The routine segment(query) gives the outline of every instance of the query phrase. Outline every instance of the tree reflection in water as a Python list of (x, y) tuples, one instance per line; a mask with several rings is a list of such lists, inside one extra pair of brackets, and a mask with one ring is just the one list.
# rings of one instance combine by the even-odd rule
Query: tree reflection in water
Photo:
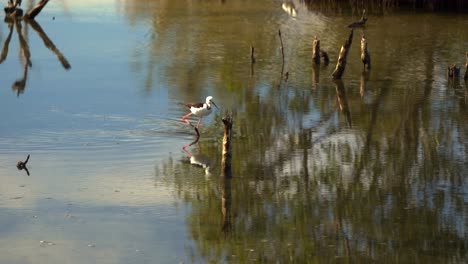
[[(152, 1), (139, 1), (134, 4), (128, 3), (128, 15), (133, 22), (143, 16), (151, 16), (152, 32), (157, 40), (149, 40), (147, 54), (134, 64), (146, 64), (147, 80), (152, 80), (158, 59), (165, 59), (164, 75), (173, 93), (183, 98), (202, 93), (209, 87), (223, 87), (214, 89), (217, 98), (224, 98), (238, 108), (233, 140), (232, 179), (221, 177), (203, 178), (203, 173), (169, 159), (156, 172), (191, 209), (187, 217), (187, 228), (194, 245), (187, 253), (204, 262), (270, 262), (289, 263), (326, 262), (331, 260), (355, 262), (462, 262), (467, 259), (466, 220), (467, 130), (466, 122), (467, 110), (466, 96), (455, 96), (438, 82), (441, 72), (436, 60), (447, 53), (434, 49), (434, 40), (438, 46), (448, 46), (446, 28), (437, 26), (439, 22), (423, 17), (425, 23), (416, 23), (416, 18), (401, 17), (411, 26), (405, 32), (392, 27), (386, 31), (366, 29), (366, 35), (373, 45), (392, 48), (380, 49), (372, 48), (374, 61), (371, 75), (362, 75), (362, 63), (352, 49), (343, 82), (335, 83), (330, 80), (330, 68), (312, 68), (309, 51), (314, 34), (299, 26), (301, 22), (308, 22), (332, 36), (319, 36), (322, 44), (339, 48), (341, 43), (332, 42), (347, 35), (347, 30), (327, 23), (322, 29), (319, 15), (299, 12), (294, 22), (279, 8), (278, 23), (262, 23), (252, 16), (220, 22), (221, 15), (240, 10), (245, 1), (227, 1), (223, 6), (206, 2), (182, 7), (177, 1), (161, 1), (157, 9), (143, 8)], [(212, 164), (221, 164), (221, 140), (215, 132), (204, 134), (203, 153), (212, 158)], [(279, 26), (288, 37), (283, 38), (286, 56), (285, 68), (290, 74), (286, 85), (278, 85), (278, 74), (281, 70), (281, 55), (277, 33)], [(396, 14), (380, 20), (367, 7), (375, 28), (384, 27)], [(256, 52), (255, 76), (251, 75), (248, 55), (252, 44)], [(195, 13), (199, 19), (195, 26), (192, 19), (183, 20)], [(250, 13), (261, 14), (256, 5), (252, 4)], [(211, 175), (222, 175), (220, 168), (215, 166)], [(209, 131), (214, 131), (222, 125), (217, 121)], [(250, 23), (263, 26), (246, 27)], [(403, 34), (404, 38), (388, 38)], [(171, 57), (164, 56), (164, 52), (170, 52)]]
[[(18, 96), (23, 93), (24, 93), (28, 76), (28, 68), (32, 66), (30, 48), (27, 39), (28, 30), (26, 29), (29, 25), (34, 30), (43, 41), (45, 46), (55, 54), (61, 63), (65, 70), (69, 70), (71, 67), (70, 63), (55, 45), (42, 28), (35, 20), (15, 18), (16, 17), (6, 17), (4, 22), (8, 25), (9, 33), (4, 43), (0, 57), (0, 64), (7, 59), (10, 43), (13, 32), (13, 27), (15, 28), (18, 38), (20, 54), (20, 59), (23, 66), (23, 76), (12, 83), (12, 90), (16, 92)], [(22, 29), (23, 25), (25, 26), (24, 30)]]

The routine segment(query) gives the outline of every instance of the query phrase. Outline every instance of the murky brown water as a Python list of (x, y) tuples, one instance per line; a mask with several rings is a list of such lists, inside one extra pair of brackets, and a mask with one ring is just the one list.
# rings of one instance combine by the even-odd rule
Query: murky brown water
[[(281, 1), (87, 1), (83, 2), (51, 1), (36, 19), (42, 31), (28, 24), (0, 24), (0, 42), (3, 49), (8, 43), (8, 53), (0, 65), (0, 182), (0, 263), (179, 263), (229, 262), (300, 263), (346, 262), (466, 263), (468, 248), (468, 113), (468, 87), (464, 80), (448, 81), (445, 74), (448, 64), (464, 65), (468, 39), (468, 16), (464, 14), (437, 14), (369, 9), (367, 28), (355, 30), (346, 70), (342, 82), (332, 82), (331, 77), (340, 48), (349, 34), (348, 24), (360, 18), (360, 12), (352, 9), (308, 8), (296, 0), (294, 17), (283, 10)], [(210, 94), (221, 109), (202, 121), (200, 141), (183, 152), (182, 147), (194, 141), (195, 132), (178, 119), (187, 112), (176, 103), (203, 99)], [(227, 111), (235, 112), (231, 180), (221, 177), (222, 116)], [(331, 64), (312, 67), (312, 42), (315, 35), (321, 40), (321, 46), (330, 56)], [(360, 59), (360, 35), (367, 36), (372, 62), (371, 73), (363, 74)], [(29, 175), (16, 169), (16, 162), (29, 155)], [(256, 63), (250, 67), (250, 47), (255, 46)], [(283, 66), (278, 29), (282, 34), (285, 61)], [(25, 42), (29, 48), (31, 67), (26, 66)], [(44, 34), (56, 49), (45, 46)], [(68, 70), (63, 67), (63, 57), (72, 66)]]

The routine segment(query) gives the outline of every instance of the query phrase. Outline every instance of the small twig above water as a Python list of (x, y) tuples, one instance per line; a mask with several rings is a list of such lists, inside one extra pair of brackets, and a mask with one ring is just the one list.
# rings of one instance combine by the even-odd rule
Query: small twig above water
[(26, 166), (27, 164), (29, 160), (30, 156), (29, 153), (25, 161), (24, 162), (22, 161), (18, 161), (16, 166), (18, 170), (22, 170), (24, 169), (29, 177), (30, 174), (29, 171)]

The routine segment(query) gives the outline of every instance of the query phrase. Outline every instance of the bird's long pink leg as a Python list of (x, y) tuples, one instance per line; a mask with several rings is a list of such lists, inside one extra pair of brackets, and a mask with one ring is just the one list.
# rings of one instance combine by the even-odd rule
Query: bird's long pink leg
[(198, 129), (202, 119), (202, 117), (200, 117), (196, 127)]
[(183, 116), (182, 119), (183, 121), (189, 125), (191, 125), (191, 124), (187, 119), (189, 116), (193, 114), (194, 113), (188, 113), (188, 114)]

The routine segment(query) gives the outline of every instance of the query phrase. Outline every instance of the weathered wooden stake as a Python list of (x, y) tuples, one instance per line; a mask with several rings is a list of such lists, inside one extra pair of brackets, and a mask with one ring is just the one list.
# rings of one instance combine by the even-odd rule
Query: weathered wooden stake
[(315, 64), (319, 65), (320, 63), (320, 40), (317, 39), (317, 36), (314, 37), (313, 46), (313, 55), (312, 57)]
[(352, 28), (348, 38), (345, 43), (341, 48), (336, 67), (333, 73), (332, 74), (333, 79), (336, 80), (341, 79), (342, 76), (344, 72), (346, 65), (346, 58), (349, 50), (352, 43), (353, 35), (353, 30)]
[(251, 64), (255, 64), (256, 61), (254, 52), (255, 52), (254, 48), (255, 47), (251, 46), (251, 57), (250, 55), (251, 59)]
[(466, 62), (465, 66), (466, 68), (464, 78), (466, 80), (468, 80), (468, 51), (466, 54)]
[(232, 176), (231, 173), (231, 136), (232, 131), (233, 119), (231, 115), (230, 114), (226, 114), (222, 119), (222, 120), (224, 127), (223, 147), (222, 156), (222, 172), (224, 177), (228, 177), (229, 178)]
[(370, 70), (371, 66), (371, 60), (367, 45), (367, 41), (363, 33), (361, 40), (361, 59), (364, 65), (364, 70)]

